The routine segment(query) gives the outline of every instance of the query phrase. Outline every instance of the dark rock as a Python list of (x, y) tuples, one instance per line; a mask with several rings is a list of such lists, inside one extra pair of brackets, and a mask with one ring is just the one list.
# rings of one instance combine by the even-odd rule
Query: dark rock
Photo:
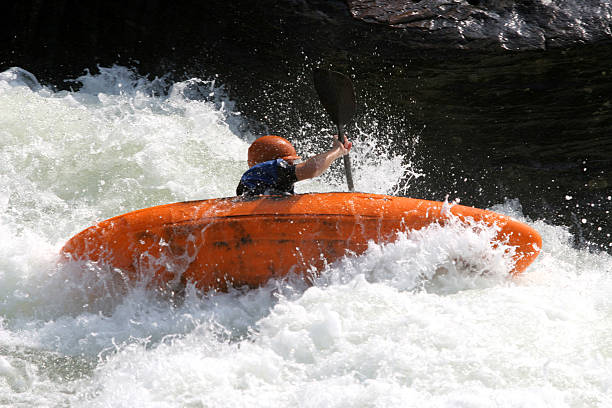
[(550, 0), (493, 0), (489, 1), (475, 0), (347, 0), (352, 16), (365, 22), (385, 25), (399, 29), (420, 29), (430, 33), (438, 31), (444, 31), (442, 38), (461, 48), (481, 48), (484, 43), (511, 50), (541, 49), (581, 42), (591, 42), (612, 37), (611, 27), (612, 3), (606, 0), (574, 0), (570, 1)]

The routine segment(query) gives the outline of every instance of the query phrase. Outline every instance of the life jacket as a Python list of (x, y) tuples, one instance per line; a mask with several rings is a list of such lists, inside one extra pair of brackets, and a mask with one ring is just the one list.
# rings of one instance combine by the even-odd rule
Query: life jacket
[(246, 195), (250, 196), (259, 195), (272, 195), (295, 194), (294, 189), (294, 184), (297, 180), (295, 172), (295, 166), (280, 158), (256, 164), (244, 173), (236, 190), (236, 195)]

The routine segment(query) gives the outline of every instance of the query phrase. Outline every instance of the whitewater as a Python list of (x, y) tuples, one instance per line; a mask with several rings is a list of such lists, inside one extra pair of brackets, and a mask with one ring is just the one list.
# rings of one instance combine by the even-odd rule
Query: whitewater
[[(612, 407), (612, 255), (575, 248), (568, 228), (525, 217), (517, 200), (509, 199), (490, 208), (530, 224), (543, 235), (543, 249), (537, 260), (520, 277), (509, 276), (508, 248), (490, 243), (494, 230), (468, 228), (456, 222), (399, 235), (394, 244), (371, 245), (362, 256), (349, 255), (313, 274), (313, 285), (296, 275), (255, 289), (234, 288), (227, 293), (201, 293), (189, 284), (180, 300), (138, 284), (124, 287), (95, 267), (83, 274), (74, 265), (58, 264), (58, 251), (70, 237), (94, 223), (132, 210), (171, 202), (231, 196), (244, 169), (248, 145), (256, 137), (217, 81), (198, 79), (172, 83), (165, 78), (146, 78), (125, 67), (114, 66), (70, 81), (76, 90), (60, 91), (41, 85), (34, 75), (18, 67), (0, 73), (0, 406), (23, 407)], [(356, 190), (384, 194), (409, 194), (412, 177), (435, 177), (376, 137), (377, 124), (361, 121), (351, 132)], [(303, 157), (321, 151), (333, 130), (305, 123), (296, 142)], [(339, 166), (334, 167), (322, 178), (296, 184), (297, 192), (345, 190)], [(460, 259), (473, 260), (468, 267)]]

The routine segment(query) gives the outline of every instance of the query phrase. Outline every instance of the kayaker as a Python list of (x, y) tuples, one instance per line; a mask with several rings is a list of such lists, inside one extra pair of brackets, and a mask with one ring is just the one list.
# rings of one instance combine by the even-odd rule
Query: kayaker
[(236, 194), (246, 196), (284, 194), (294, 194), (294, 182), (316, 177), (328, 169), (333, 161), (349, 153), (352, 145), (345, 136), (342, 144), (335, 136), (332, 147), (327, 151), (314, 156), (302, 162), (295, 164), (300, 158), (292, 144), (287, 140), (278, 136), (268, 135), (259, 138), (252, 143), (248, 151), (248, 162), (250, 169), (243, 174), (236, 190)]

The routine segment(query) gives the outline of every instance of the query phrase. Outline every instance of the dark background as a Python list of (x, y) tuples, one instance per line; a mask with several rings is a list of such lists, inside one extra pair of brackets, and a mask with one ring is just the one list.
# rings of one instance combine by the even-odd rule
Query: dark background
[(41, 83), (61, 89), (76, 86), (67, 81), (99, 66), (124, 65), (151, 77), (167, 75), (171, 80), (217, 77), (254, 128), (281, 129), (283, 134), (298, 130), (305, 120), (321, 121), (309, 74), (314, 66), (329, 66), (352, 75), (360, 105), (356, 122), (365, 127), (377, 121), (379, 136), (401, 152), (408, 152), (427, 177), (413, 181), (403, 194), (437, 200), (460, 197), (464, 204), (484, 207), (503, 202), (505, 198), (519, 198), (526, 216), (571, 228), (577, 245), (610, 251), (612, 175), (612, 41), (600, 41), (544, 50), (508, 51), (490, 44), (464, 49), (463, 45), (422, 30), (400, 30), (353, 19), (344, 2), (335, 0), (183, 1), (78, 1), (20, 1), (4, 7), (0, 71), (16, 65), (33, 73)]

